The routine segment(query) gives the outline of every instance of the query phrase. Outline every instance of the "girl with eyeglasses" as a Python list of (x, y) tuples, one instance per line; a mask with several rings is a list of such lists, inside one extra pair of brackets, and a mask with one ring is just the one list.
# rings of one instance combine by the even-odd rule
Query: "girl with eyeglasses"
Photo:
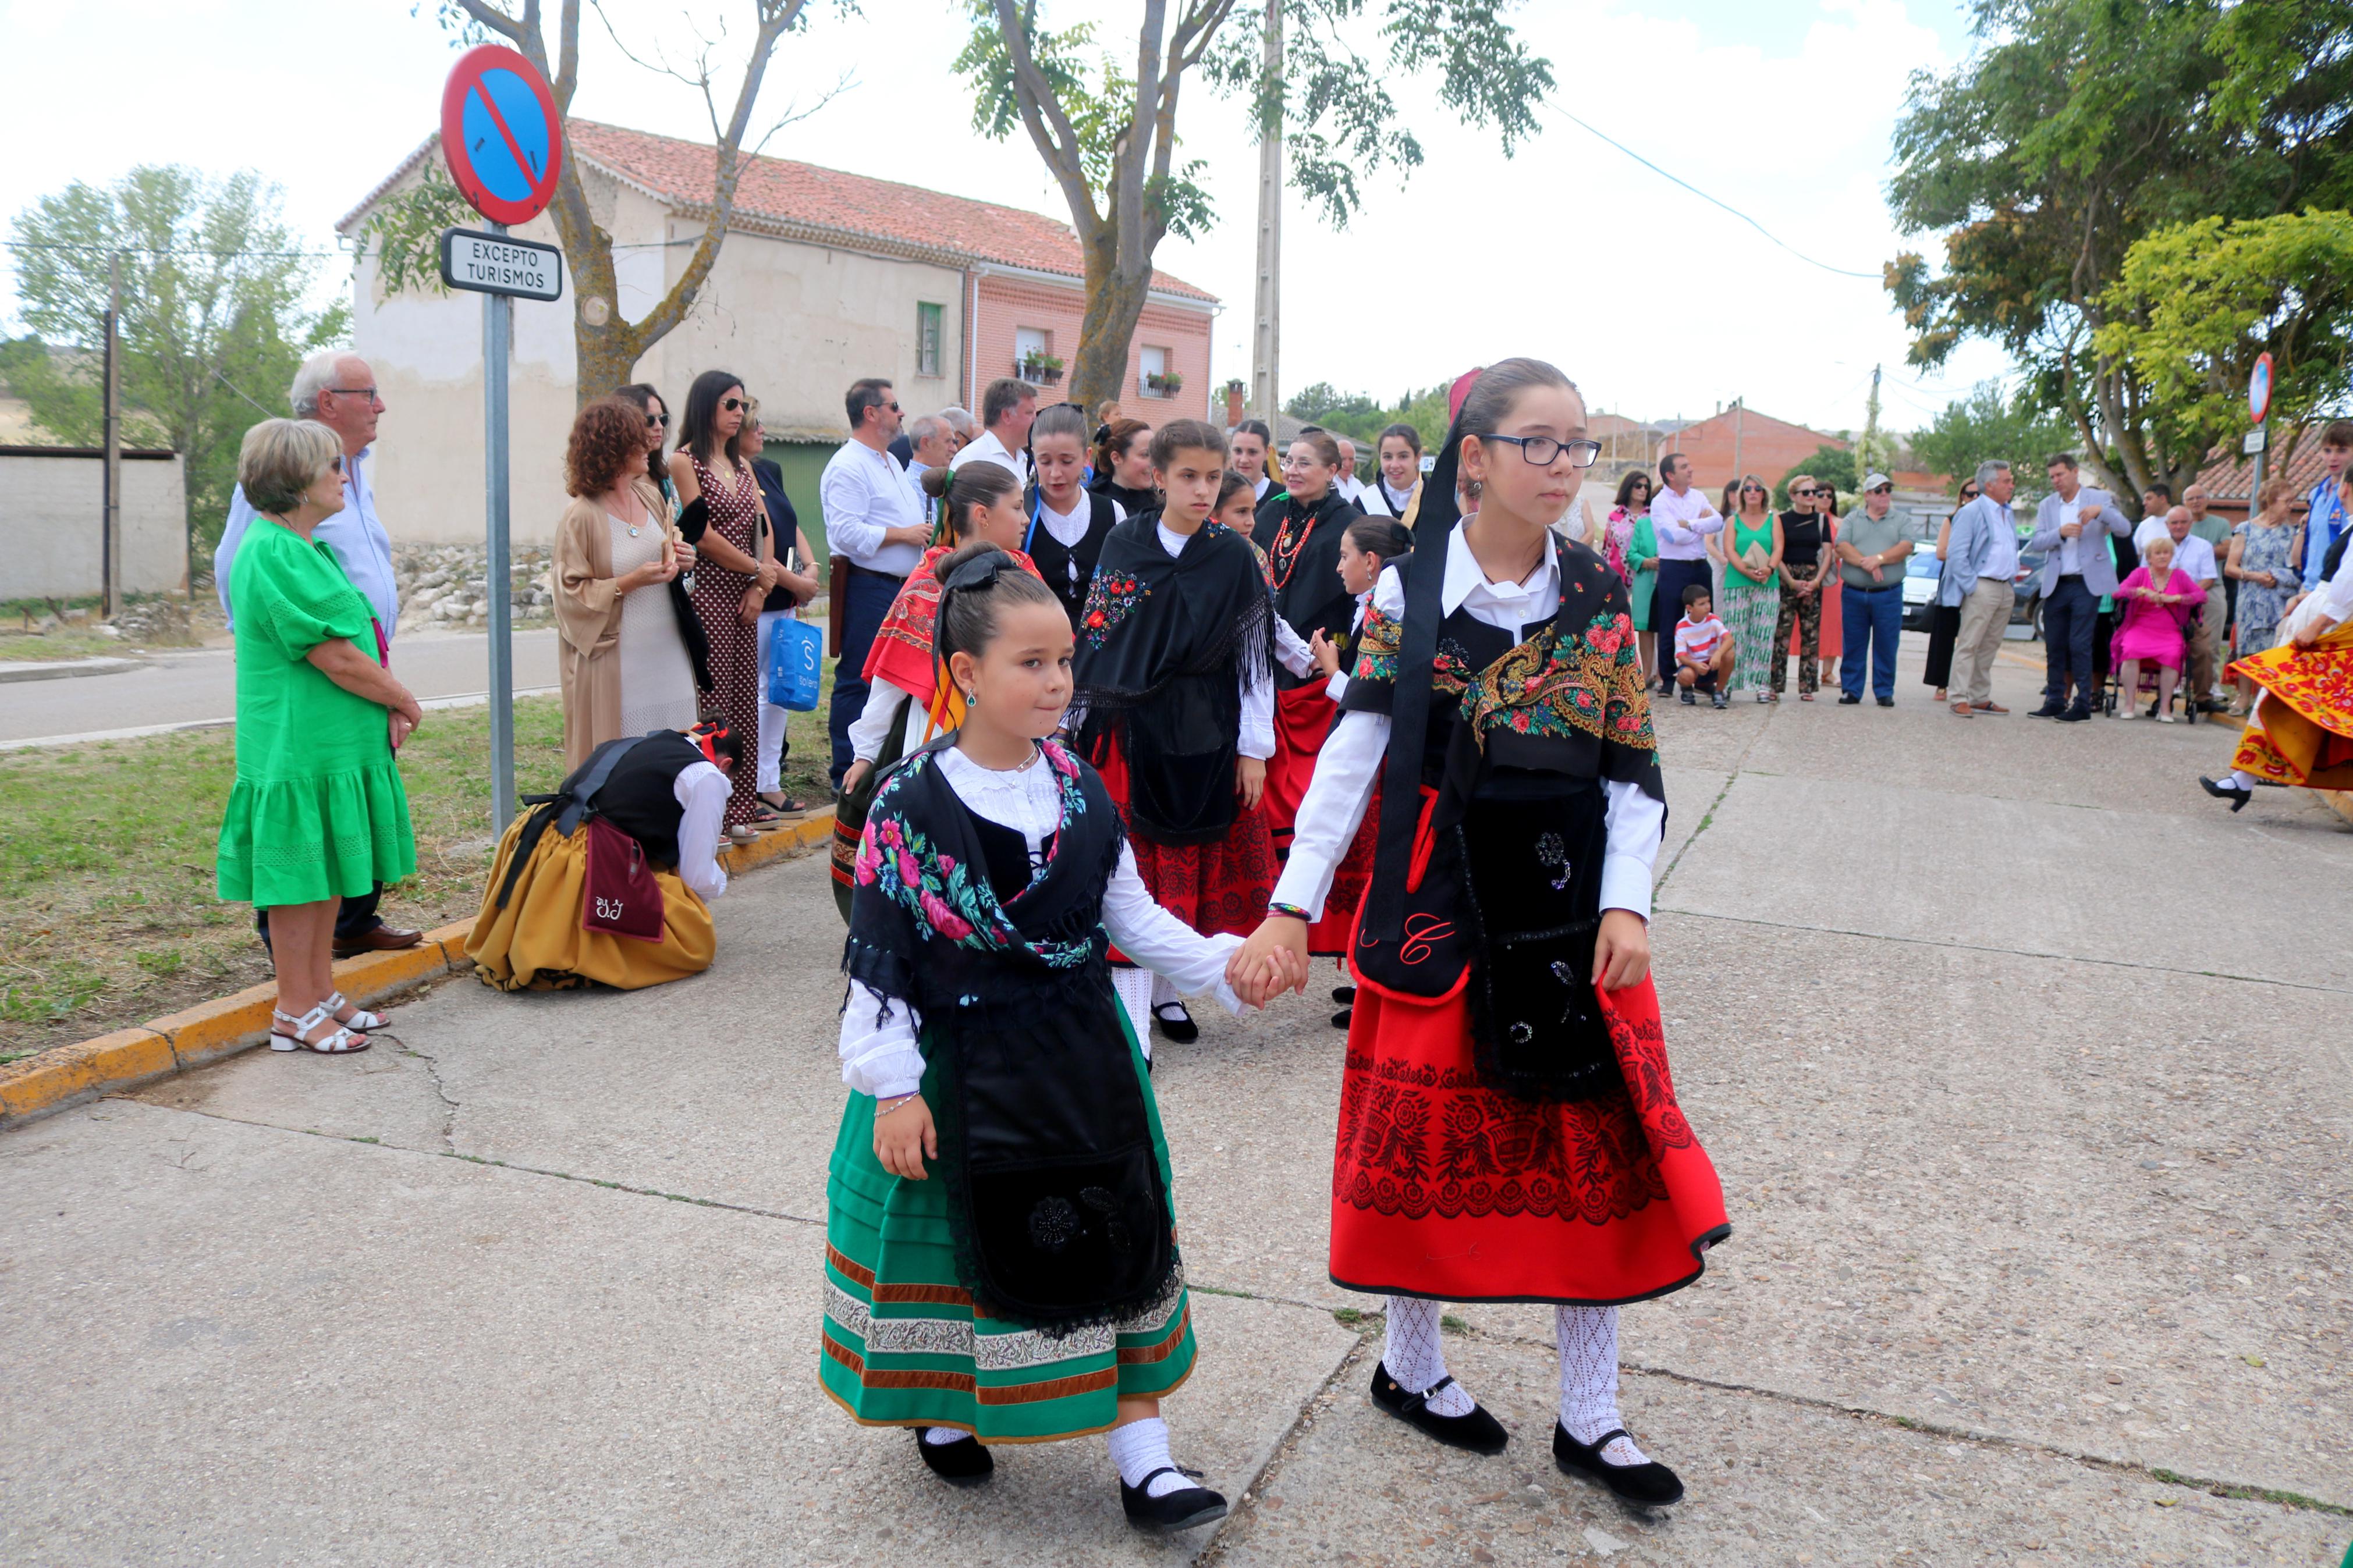
[[(1683, 1483), (1637, 1446), (1618, 1409), (1618, 1305), (1669, 1293), (1698, 1279), (1704, 1251), (1729, 1234), (1718, 1178), (1675, 1101), (1649, 969), (1649, 887), (1664, 817), (1663, 786), (1624, 584), (1593, 549), (1554, 533), (1596, 455), (1578, 390), (1554, 366), (1517, 357), (1486, 367), (1463, 399), (1425, 491), (1412, 554), (1382, 573), (1366, 616), (1339, 724), (1325, 742), (1267, 919), (1228, 966), (1244, 1001), (1305, 984), (1309, 926), (1379, 784), (1376, 868), (1349, 952), (1357, 987), (1344, 1063), (1330, 1227), (1329, 1277), (1343, 1288), (1386, 1297), (1386, 1342), (1369, 1390), (1375, 1406), (1441, 1443), (1492, 1456), (1512, 1437), (1449, 1373), (1440, 1331), (1444, 1300), (1553, 1303), (1560, 1363), (1551, 1446), (1556, 1466), (1642, 1508), (1679, 1501)], [(1458, 471), (1478, 492), (1480, 510), (1459, 522), (1453, 503)]]
[(1769, 508), (1769, 490), (1757, 475), (1745, 475), (1736, 482), (1726, 515), (1723, 590), (1715, 608), (1732, 637), (1737, 658), (1725, 693), (1733, 700), (1743, 691), (1753, 691), (1758, 703), (1772, 701), (1766, 660), (1757, 655), (1769, 645), (1779, 609), (1778, 574), (1784, 548), (1779, 520)]
[[(1933, 607), (1923, 680), (1934, 689), (1934, 700), (1941, 703), (1946, 700), (1961, 616), (1960, 606), (1938, 604)], [(1973, 477), (1964, 481), (1958, 491), (1955, 511), (1948, 513), (1940, 524), (1936, 547), (1936, 558), (1940, 563), (1947, 560), (1953, 518), (1960, 509), (1978, 498), (1979, 489)]]

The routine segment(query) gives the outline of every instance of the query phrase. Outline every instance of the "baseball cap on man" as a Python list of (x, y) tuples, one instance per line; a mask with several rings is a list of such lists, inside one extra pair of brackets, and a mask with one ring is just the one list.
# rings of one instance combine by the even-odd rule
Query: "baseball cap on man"
[(1892, 487), (1892, 480), (1883, 474), (1874, 472), (1865, 475), (1861, 489), (1866, 492), (1883, 487)]

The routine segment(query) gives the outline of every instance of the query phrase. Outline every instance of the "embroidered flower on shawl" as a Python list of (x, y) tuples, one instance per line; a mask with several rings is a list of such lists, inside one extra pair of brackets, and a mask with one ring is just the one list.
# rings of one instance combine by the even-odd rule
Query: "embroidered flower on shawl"
[(1646, 688), (1641, 679), (1630, 616), (1605, 607), (1579, 633), (1563, 639), (1551, 623), (1472, 679), (1461, 694), (1461, 715), (1482, 737), (1498, 726), (1520, 734), (1556, 737), (1583, 734), (1642, 750), (1654, 750)]
[(1394, 682), (1398, 677), (1402, 623), (1383, 612), (1377, 603), (1367, 603), (1357, 642), (1357, 652), (1354, 676), (1358, 680)]
[(1091, 647), (1101, 647), (1111, 633), (1149, 595), (1150, 588), (1133, 574), (1097, 569), (1081, 620), (1081, 629)]
[[(934, 764), (930, 753), (918, 753), (892, 773), (875, 796), (853, 874), (857, 886), (872, 888), (910, 914), (919, 941), (940, 940), (996, 952), (1022, 948), (1054, 968), (1071, 968), (1086, 961), (1095, 948), (1092, 935), (1070, 942), (1031, 942), (1012, 924), (985, 875), (975, 877), (969, 865), (934, 847), (924, 835), (905, 824), (895, 813), (893, 797), (908, 782)], [(1064, 821), (1082, 816), (1085, 805), (1077, 763), (1060, 746), (1048, 741), (1040, 746), (1057, 777)], [(894, 875), (881, 874), (886, 862)]]

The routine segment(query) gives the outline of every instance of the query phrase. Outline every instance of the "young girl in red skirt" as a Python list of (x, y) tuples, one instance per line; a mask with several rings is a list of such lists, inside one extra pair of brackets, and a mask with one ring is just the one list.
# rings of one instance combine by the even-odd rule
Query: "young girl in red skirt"
[[(1179, 419), (1154, 434), (1150, 457), (1162, 503), (1120, 521), (1104, 541), (1077, 632), (1075, 706), (1083, 708), (1077, 749), (1096, 767), (1126, 822), (1139, 873), (1155, 901), (1203, 935), (1250, 933), (1262, 920), (1276, 870), (1261, 802), (1268, 758), (1274, 750), (1271, 678), (1272, 608), (1261, 561), (1248, 538), (1213, 519), (1226, 458), (1224, 437), (1204, 422)], [(1175, 1043), (1195, 1040), (1198, 1031), (1172, 983), (1125, 968), (1116, 977), (1142, 1039), (1147, 1031), (1137, 1004), (1148, 1001), (1149, 1023)]]
[[(1254, 540), (1265, 553), (1278, 614), (1303, 648), (1319, 630), (1329, 637), (1346, 634), (1354, 611), (1353, 599), (1335, 572), (1345, 531), (1362, 513), (1341, 494), (1335, 482), (1341, 461), (1337, 442), (1321, 431), (1296, 437), (1282, 461), (1285, 489), (1259, 503)], [(1300, 804), (1335, 712), (1321, 674), (1305, 659), (1286, 666), (1276, 679), (1275, 721), (1278, 749), (1268, 769), (1267, 810), (1277, 854), (1287, 854)]]
[[(1385, 1355), (1372, 1380), (1375, 1404), (1442, 1442), (1493, 1454), (1507, 1444), (1505, 1429), (1447, 1374), (1438, 1327), (1444, 1300), (1547, 1302), (1555, 1307), (1562, 1394), (1552, 1440), (1556, 1463), (1643, 1507), (1678, 1501), (1682, 1482), (1636, 1447), (1617, 1409), (1617, 1309), (1692, 1283), (1707, 1247), (1729, 1235), (1716, 1174), (1675, 1102), (1649, 973), (1647, 916), (1665, 805), (1626, 590), (1596, 552), (1551, 533), (1596, 455), (1581, 395), (1553, 366), (1518, 358), (1488, 367), (1463, 402), (1424, 497), (1413, 554), (1382, 575), (1366, 616), (1339, 725), (1321, 752), (1269, 918), (1229, 968), (1245, 998), (1305, 982), (1308, 929), (1379, 782), (1377, 868), (1350, 952), (1359, 987), (1348, 1039), (1333, 1191), (1330, 1277), (1345, 1288), (1388, 1296)], [(1457, 468), (1479, 510), (1457, 522)]]

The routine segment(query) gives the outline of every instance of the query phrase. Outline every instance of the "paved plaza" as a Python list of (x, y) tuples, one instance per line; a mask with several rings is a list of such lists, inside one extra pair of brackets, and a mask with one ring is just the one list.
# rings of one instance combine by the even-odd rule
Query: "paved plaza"
[(2009, 646), (1995, 691), (2019, 716), (1958, 721), (1932, 701), (1907, 657), (1895, 710), (1797, 703), (1661, 712), (1671, 812), (1652, 933), (1680, 1098), (1722, 1174), (1734, 1232), (1694, 1289), (1624, 1312), (1625, 1414), (1646, 1447), (1684, 1476), (1689, 1500), (1647, 1522), (1550, 1464), (1556, 1357), (1544, 1308), (1460, 1307), (1451, 1367), (1514, 1433), (1500, 1458), (1441, 1449), (1369, 1405), (1380, 1306), (1325, 1279), (1326, 1201), (1341, 1056), (1321, 963), (1311, 993), (1244, 1022), (1201, 1011), (1202, 1038), (1157, 1059), (1202, 1360), (1166, 1409), (1177, 1454), (1235, 1500), (1222, 1527), (1171, 1541), (1129, 1531), (1101, 1441), (1003, 1449), (990, 1487), (955, 1493), (930, 1479), (903, 1432), (858, 1428), (818, 1392), (825, 1170), (843, 1097), (834, 1049), (841, 931), (819, 856), (748, 876), (719, 904), (720, 959), (708, 975), (647, 992), (505, 996), (458, 981), (398, 1008), (374, 1052), (343, 1059), (259, 1053), (0, 1135), (0, 1561), (26, 1563), (1008, 1564), (1029, 1563), (2337, 1563), (2353, 1536), (2353, 828), (2306, 793), (2267, 790), (2234, 817), (2196, 786), (2229, 755), (2224, 728), (2031, 721), (2041, 648)]

